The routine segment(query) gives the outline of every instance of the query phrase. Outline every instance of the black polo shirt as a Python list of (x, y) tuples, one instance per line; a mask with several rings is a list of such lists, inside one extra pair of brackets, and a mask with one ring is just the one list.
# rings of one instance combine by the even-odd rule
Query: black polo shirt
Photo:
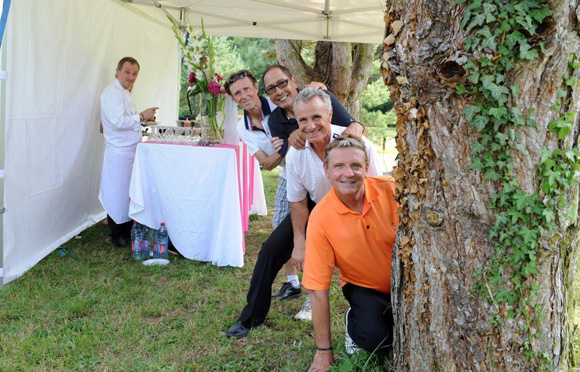
[[(279, 153), (284, 158), (288, 148), (288, 139), (291, 133), (299, 127), (296, 119), (287, 117), (283, 109), (278, 107), (269, 115), (268, 124), (272, 137), (277, 137), (285, 140)], [(331, 100), (333, 113), (331, 123), (339, 126), (348, 127), (351, 123), (356, 121), (347, 111), (333, 94), (329, 91), (325, 91), (330, 96)]]

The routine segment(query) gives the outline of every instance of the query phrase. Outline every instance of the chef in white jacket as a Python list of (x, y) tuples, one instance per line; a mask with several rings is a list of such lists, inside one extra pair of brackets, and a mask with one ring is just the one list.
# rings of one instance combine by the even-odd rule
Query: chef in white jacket
[(130, 233), (132, 222), (128, 215), (129, 205), (129, 189), (132, 169), (137, 145), (142, 140), (141, 123), (145, 121), (154, 120), (157, 107), (151, 107), (138, 114), (130, 92), (137, 78), (140, 67), (137, 61), (131, 57), (124, 57), (118, 63), (114, 82), (105, 89), (101, 95), (101, 117), (106, 146), (105, 150), (99, 199), (107, 213), (108, 225), (110, 227), (112, 243), (120, 247), (127, 247), (130, 242)]

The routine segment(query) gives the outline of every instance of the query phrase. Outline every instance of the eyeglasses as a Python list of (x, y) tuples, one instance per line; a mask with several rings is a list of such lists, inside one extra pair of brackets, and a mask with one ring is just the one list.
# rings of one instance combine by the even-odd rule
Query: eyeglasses
[(230, 84), (230, 85), (237, 81), (237, 80), (245, 78), (247, 76), (247, 72), (245, 71), (240, 72), (240, 73), (232, 75), (228, 80), (228, 84)]
[(265, 91), (266, 91), (266, 93), (270, 95), (275, 93), (276, 92), (276, 88), (281, 89), (287, 87), (289, 80), (290, 79), (286, 79), (279, 82), (278, 83), (267, 87)]

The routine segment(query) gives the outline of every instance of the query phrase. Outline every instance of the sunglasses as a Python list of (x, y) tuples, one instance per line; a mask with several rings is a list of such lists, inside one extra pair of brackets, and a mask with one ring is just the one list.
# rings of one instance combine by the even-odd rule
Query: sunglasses
[(276, 92), (276, 88), (281, 89), (287, 87), (289, 80), (290, 79), (286, 79), (279, 82), (278, 83), (267, 87), (265, 91), (266, 91), (266, 93), (270, 95), (275, 93)]
[(244, 71), (240, 72), (240, 73), (232, 75), (228, 80), (228, 84), (232, 84), (238, 80), (245, 78), (247, 76), (247, 72)]

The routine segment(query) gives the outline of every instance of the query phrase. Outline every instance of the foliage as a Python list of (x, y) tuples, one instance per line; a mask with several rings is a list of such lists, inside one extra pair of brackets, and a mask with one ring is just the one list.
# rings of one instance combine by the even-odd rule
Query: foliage
[[(557, 206), (563, 207), (562, 192), (568, 189), (575, 180), (579, 168), (580, 152), (576, 149), (551, 151), (544, 149), (538, 166), (539, 190), (527, 194), (520, 186), (514, 172), (514, 159), (517, 150), (527, 157), (525, 146), (518, 142), (517, 129), (526, 126), (536, 126), (532, 110), (523, 111), (512, 103), (519, 93), (517, 87), (509, 84), (509, 74), (517, 65), (537, 59), (543, 49), (536, 31), (550, 14), (546, 0), (531, 0), (507, 2), (498, 0), (490, 1), (474, 0), (469, 2), (460, 25), (471, 35), (466, 38), (465, 51), (475, 56), (465, 66), (469, 85), (457, 87), (457, 94), (470, 94), (473, 98), (473, 104), (466, 106), (464, 112), (468, 121), (479, 133), (479, 139), (473, 142), (471, 169), (481, 172), (484, 180), (498, 183), (499, 191), (490, 198), (488, 207), (496, 213), (495, 223), (490, 230), (489, 237), (494, 243), (495, 252), (489, 260), (487, 269), (477, 274), (481, 281), (473, 288), (483, 294), (494, 306), (493, 324), (499, 324), (504, 308), (508, 318), (523, 317), (530, 338), (524, 342), (524, 351), (528, 358), (535, 358), (539, 367), (544, 369), (549, 368), (549, 363), (541, 353), (532, 350), (533, 339), (539, 337), (540, 333), (532, 323), (541, 316), (536, 299), (537, 286), (528, 284), (528, 278), (538, 274), (536, 266), (541, 247), (541, 240), (549, 232), (557, 216)], [(572, 128), (573, 114), (566, 113), (547, 126), (560, 140), (564, 139)], [(570, 76), (563, 77), (563, 92), (557, 96), (562, 100), (566, 97), (565, 90), (575, 83)], [(572, 55), (569, 66), (572, 72), (578, 65)], [(563, 102), (554, 105), (554, 110), (559, 110)], [(457, 4), (467, 0), (456, 0)]]
[(368, 131), (370, 139), (375, 143), (381, 145), (384, 151), (387, 140), (395, 137), (395, 131), (396, 115), (392, 109), (393, 103), (390, 99), (390, 94), (383, 81), (382, 75), (380, 73), (380, 61), (378, 58), (373, 64), (370, 75), (372, 79), (360, 96), (360, 116), (359, 120), (365, 125)]
[[(79, 239), (72, 239), (63, 245), (73, 251), (72, 257), (62, 258), (54, 251), (21, 277), (0, 290), (0, 371), (288, 371), (304, 371), (310, 364), (314, 355), (315, 345), (311, 323), (293, 321), (292, 317), (300, 308), (302, 300), (273, 302), (265, 324), (253, 330), (247, 338), (240, 340), (227, 340), (225, 331), (236, 319), (245, 301), (245, 296), (260, 247), (270, 233), (273, 203), (278, 175), (277, 171), (262, 171), (269, 215), (252, 217), (246, 237), (245, 265), (241, 268), (219, 267), (206, 263), (170, 256), (171, 264), (161, 267), (146, 267), (130, 259), (130, 249), (119, 249), (110, 244), (108, 227), (99, 223), (82, 232)], [(344, 312), (348, 307), (336, 279), (330, 288), (331, 322), (335, 349), (339, 355), (344, 352)], [(274, 289), (279, 289), (285, 279), (281, 274), (274, 284)]]
[(234, 38), (229, 38), (228, 42), (232, 49), (239, 54), (245, 68), (251, 70), (259, 81), (260, 81), (267, 67), (277, 63), (277, 56), (274, 41), (270, 39), (244, 38), (236, 37)]

